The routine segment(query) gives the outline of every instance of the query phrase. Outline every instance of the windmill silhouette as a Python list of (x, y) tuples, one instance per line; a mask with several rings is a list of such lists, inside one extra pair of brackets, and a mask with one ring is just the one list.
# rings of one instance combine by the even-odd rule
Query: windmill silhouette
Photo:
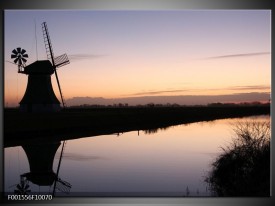
[(25, 49), (21, 49), (19, 46), (18, 48), (13, 50), (11, 56), (12, 59), (14, 59), (14, 63), (17, 64), (18, 64), (18, 71), (20, 74), (21, 69), (25, 66), (27, 65), (25, 63), (27, 62), (26, 58), (28, 58), (28, 54), (26, 54), (26, 50)]
[(34, 142), (30, 144), (22, 145), (22, 147), (27, 157), (29, 164), (30, 171), (20, 175), (20, 183), (15, 185), (14, 194), (31, 194), (31, 189), (29, 185), (29, 182), (39, 186), (47, 186), (51, 187), (53, 184), (53, 189), (51, 193), (54, 197), (57, 189), (58, 190), (64, 193), (69, 193), (72, 186), (70, 183), (60, 178), (59, 174), (61, 165), (61, 161), (63, 156), (66, 141), (63, 141), (62, 147), (58, 163), (57, 171), (55, 173), (53, 170), (53, 164), (56, 153), (58, 149), (62, 142), (56, 141), (42, 141)]
[(56, 68), (69, 64), (69, 60), (67, 55), (65, 54), (55, 57), (54, 54), (46, 22), (42, 22), (42, 27), (43, 37), (45, 45), (47, 57), (47, 60), (40, 60), (36, 61), (31, 64), (26, 66), (28, 54), (26, 54), (26, 50), (19, 47), (12, 51), (11, 58), (14, 59), (14, 63), (18, 65), (18, 73), (20, 73), (28, 75), (28, 81), (26, 90), (24, 95), (21, 101), (19, 102), (20, 106), (20, 110), (26, 112), (43, 112), (60, 111), (61, 108), (60, 103), (55, 94), (52, 86), (51, 77), (52, 74), (55, 74), (63, 108), (66, 108), (65, 102), (63, 97), (59, 80)]
[(14, 191), (15, 194), (22, 195), (26, 195), (30, 193), (31, 192), (29, 184), (29, 181), (25, 178), (22, 176), (20, 176), (20, 183), (16, 185), (16, 189)]

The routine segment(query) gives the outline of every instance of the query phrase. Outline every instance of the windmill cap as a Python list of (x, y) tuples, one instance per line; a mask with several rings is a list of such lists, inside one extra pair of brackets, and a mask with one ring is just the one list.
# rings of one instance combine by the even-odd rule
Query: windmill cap
[(40, 60), (38, 61), (37, 61), (29, 65), (24, 68), (24, 73), (27, 74), (48, 74), (50, 75), (54, 73), (54, 70), (52, 65), (50, 61), (48, 60)]

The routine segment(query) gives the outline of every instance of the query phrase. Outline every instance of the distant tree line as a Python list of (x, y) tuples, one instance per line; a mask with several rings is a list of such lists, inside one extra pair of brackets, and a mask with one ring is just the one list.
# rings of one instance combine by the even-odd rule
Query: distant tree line
[(233, 103), (221, 103), (219, 102), (215, 103), (211, 103), (206, 106), (224, 106), (222, 107), (227, 106), (268, 106), (271, 104), (268, 102), (264, 102), (264, 103), (257, 101), (253, 101), (255, 102), (249, 102)]
[(70, 106), (72, 108), (112, 108), (139, 107), (147, 107), (151, 108), (156, 107), (223, 107), (242, 106), (269, 106), (270, 104), (270, 102), (264, 102), (264, 103), (257, 101), (253, 101), (255, 102), (251, 102), (231, 103), (224, 103), (218, 102), (214, 103), (210, 103), (206, 105), (182, 105), (175, 103), (158, 104), (152, 103), (144, 104), (140, 104), (132, 106), (127, 103), (121, 103), (105, 105), (95, 104), (85, 104)]

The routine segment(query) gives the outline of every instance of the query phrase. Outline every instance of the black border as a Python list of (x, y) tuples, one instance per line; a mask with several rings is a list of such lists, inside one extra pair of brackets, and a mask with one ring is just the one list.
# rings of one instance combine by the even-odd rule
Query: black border
[[(0, 78), (2, 84), (0, 84), (1, 99), (0, 104), (1, 108), (0, 113), (1, 122), (0, 127), (1, 134), (0, 143), (0, 148), (3, 148), (3, 110), (4, 100), (3, 96), (4, 90), (4, 65), (3, 61), (4, 57), (4, 34), (3, 30), (4, 24), (4, 10), (13, 9), (15, 10), (20, 9), (61, 9), (100, 10), (162, 10), (193, 9), (200, 10), (211, 9), (261, 9), (272, 10), (272, 0), (46, 0), (42, 1), (36, 0), (1, 0), (1, 7), (0, 24), (1, 28), (0, 39), (0, 63), (1, 67)], [(10, 203), (23, 205), (42, 204), (71, 204), (75, 205), (84, 204), (100, 205), (104, 204), (119, 205), (129, 205), (138, 204), (153, 205), (157, 204), (164, 205), (173, 205), (177, 204), (184, 205), (246, 205), (252, 206), (257, 205), (261, 206), (266, 205), (274, 205), (274, 193), (273, 189), (274, 183), (274, 178), (272, 178), (271, 194), (271, 198), (144, 198), (119, 198), (121, 197), (113, 198), (55, 198), (54, 200), (47, 202), (5, 202), (6, 205)], [(3, 155), (4, 149), (0, 153), (0, 191), (3, 195)], [(274, 165), (273, 150), (274, 146), (274, 142), (271, 138), (271, 151), (272, 155), (271, 162), (272, 172)], [(272, 15), (272, 35), (273, 31), (274, 18)], [(273, 115), (273, 106), (271, 106), (271, 118)], [(273, 93), (272, 93), (270, 98), (275, 99)], [(274, 44), (272, 40), (272, 51), (274, 48)], [(272, 134), (273, 132), (273, 120), (272, 122)], [(0, 204), (3, 200), (1, 195)], [(274, 56), (272, 52), (272, 60)]]

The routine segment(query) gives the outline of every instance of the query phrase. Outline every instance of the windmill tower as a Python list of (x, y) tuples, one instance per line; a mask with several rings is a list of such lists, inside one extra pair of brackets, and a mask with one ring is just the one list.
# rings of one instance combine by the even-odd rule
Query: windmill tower
[(27, 177), (28, 180), (35, 184), (42, 186), (52, 185), (57, 177), (53, 170), (53, 163), (56, 152), (59, 147), (61, 143), (59, 142), (53, 142), (41, 143), (40, 141), (40, 144), (36, 144), (24, 145), (22, 146), (27, 156), (30, 168), (30, 172), (28, 173), (23, 174), (23, 176)]
[(43, 22), (42, 25), (43, 37), (45, 45), (47, 57), (47, 60), (42, 60), (36, 61), (30, 65), (26, 66), (27, 58), (26, 50), (19, 48), (13, 50), (12, 53), (11, 58), (14, 59), (14, 63), (18, 65), (18, 73), (20, 73), (28, 75), (28, 81), (26, 90), (24, 95), (21, 101), (19, 102), (20, 106), (20, 110), (26, 112), (52, 112), (59, 111), (61, 108), (60, 103), (55, 94), (52, 86), (51, 79), (51, 75), (55, 74), (59, 91), (61, 98), (63, 108), (65, 108), (65, 104), (61, 89), (61, 88), (57, 73), (56, 68), (69, 64), (69, 60), (66, 54), (56, 57), (54, 55), (52, 46), (46, 22)]

